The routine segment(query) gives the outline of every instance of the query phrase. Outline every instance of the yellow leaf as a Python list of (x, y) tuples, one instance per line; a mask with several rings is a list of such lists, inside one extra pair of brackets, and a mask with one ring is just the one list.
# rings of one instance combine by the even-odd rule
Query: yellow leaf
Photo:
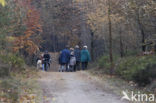
[(4, 7), (6, 4), (5, 0), (0, 0), (0, 4)]

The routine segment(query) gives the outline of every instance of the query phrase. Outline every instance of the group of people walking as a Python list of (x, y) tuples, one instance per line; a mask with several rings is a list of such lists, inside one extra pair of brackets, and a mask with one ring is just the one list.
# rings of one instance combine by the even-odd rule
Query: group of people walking
[[(88, 63), (91, 59), (90, 58), (90, 54), (88, 50), (87, 46), (83, 46), (82, 50), (79, 49), (81, 48), (77, 45), (76, 44), (75, 48), (70, 48), (70, 50), (68, 46), (60, 52), (59, 57), (59, 62), (60, 66), (59, 68), (59, 72), (72, 71), (70, 72), (82, 69), (83, 70), (87, 69)], [(43, 71), (47, 71), (50, 66), (51, 58), (50, 53), (49, 55), (48, 51), (45, 51), (44, 54), (41, 55), (37, 60), (37, 67), (38, 69), (42, 69)]]
[(48, 71), (49, 67), (50, 67), (51, 57), (47, 50), (43, 53), (45, 54), (43, 54), (39, 57), (37, 59), (37, 69), (40, 69), (44, 71)]
[(82, 69), (83, 70), (87, 69), (88, 62), (92, 59), (90, 59), (90, 54), (88, 50), (87, 46), (83, 46), (83, 48), (81, 51), (80, 48), (77, 44), (75, 47), (76, 48), (70, 48), (70, 50), (68, 46), (63, 50), (60, 52), (59, 59), (60, 69), (59, 67), (59, 72), (72, 71), (70, 72)]

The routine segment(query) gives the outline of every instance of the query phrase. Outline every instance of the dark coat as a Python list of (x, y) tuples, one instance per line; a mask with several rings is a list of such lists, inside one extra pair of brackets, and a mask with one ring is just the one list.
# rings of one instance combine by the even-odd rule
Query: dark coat
[(63, 49), (60, 56), (60, 60), (59, 60), (62, 65), (62, 63), (65, 64), (69, 63), (70, 59), (70, 51), (68, 49), (64, 49), (64, 51)]
[(75, 49), (74, 52), (75, 58), (76, 56), (76, 61), (79, 61), (80, 63), (81, 59), (81, 51), (79, 49)]
[(45, 62), (49, 62), (51, 57), (50, 58), (50, 54), (44, 54), (44, 56), (43, 57)]

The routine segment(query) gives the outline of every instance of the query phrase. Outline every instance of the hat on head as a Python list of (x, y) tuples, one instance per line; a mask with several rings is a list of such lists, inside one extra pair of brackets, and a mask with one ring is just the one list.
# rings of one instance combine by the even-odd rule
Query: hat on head
[(78, 44), (77, 46), (76, 44), (75, 48), (79, 48)]
[(71, 51), (75, 50), (73, 49), (75, 48), (70, 48)]
[(45, 53), (48, 53), (48, 50), (45, 50)]
[(88, 48), (85, 44), (85, 46), (82, 47), (86, 49)]
[(69, 45), (64, 46), (67, 48), (69, 48)]

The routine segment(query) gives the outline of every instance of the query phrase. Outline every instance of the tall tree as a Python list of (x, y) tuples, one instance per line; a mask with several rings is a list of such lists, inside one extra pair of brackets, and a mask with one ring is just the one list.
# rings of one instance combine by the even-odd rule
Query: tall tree
[(111, 14), (111, 2), (112, 1), (108, 0), (108, 19), (109, 25), (108, 23), (109, 27), (109, 44), (110, 42), (109, 49), (109, 53), (111, 65), (110, 72), (111, 75), (113, 72), (114, 65), (113, 67), (114, 64), (113, 63), (113, 58), (112, 45), (112, 27)]

